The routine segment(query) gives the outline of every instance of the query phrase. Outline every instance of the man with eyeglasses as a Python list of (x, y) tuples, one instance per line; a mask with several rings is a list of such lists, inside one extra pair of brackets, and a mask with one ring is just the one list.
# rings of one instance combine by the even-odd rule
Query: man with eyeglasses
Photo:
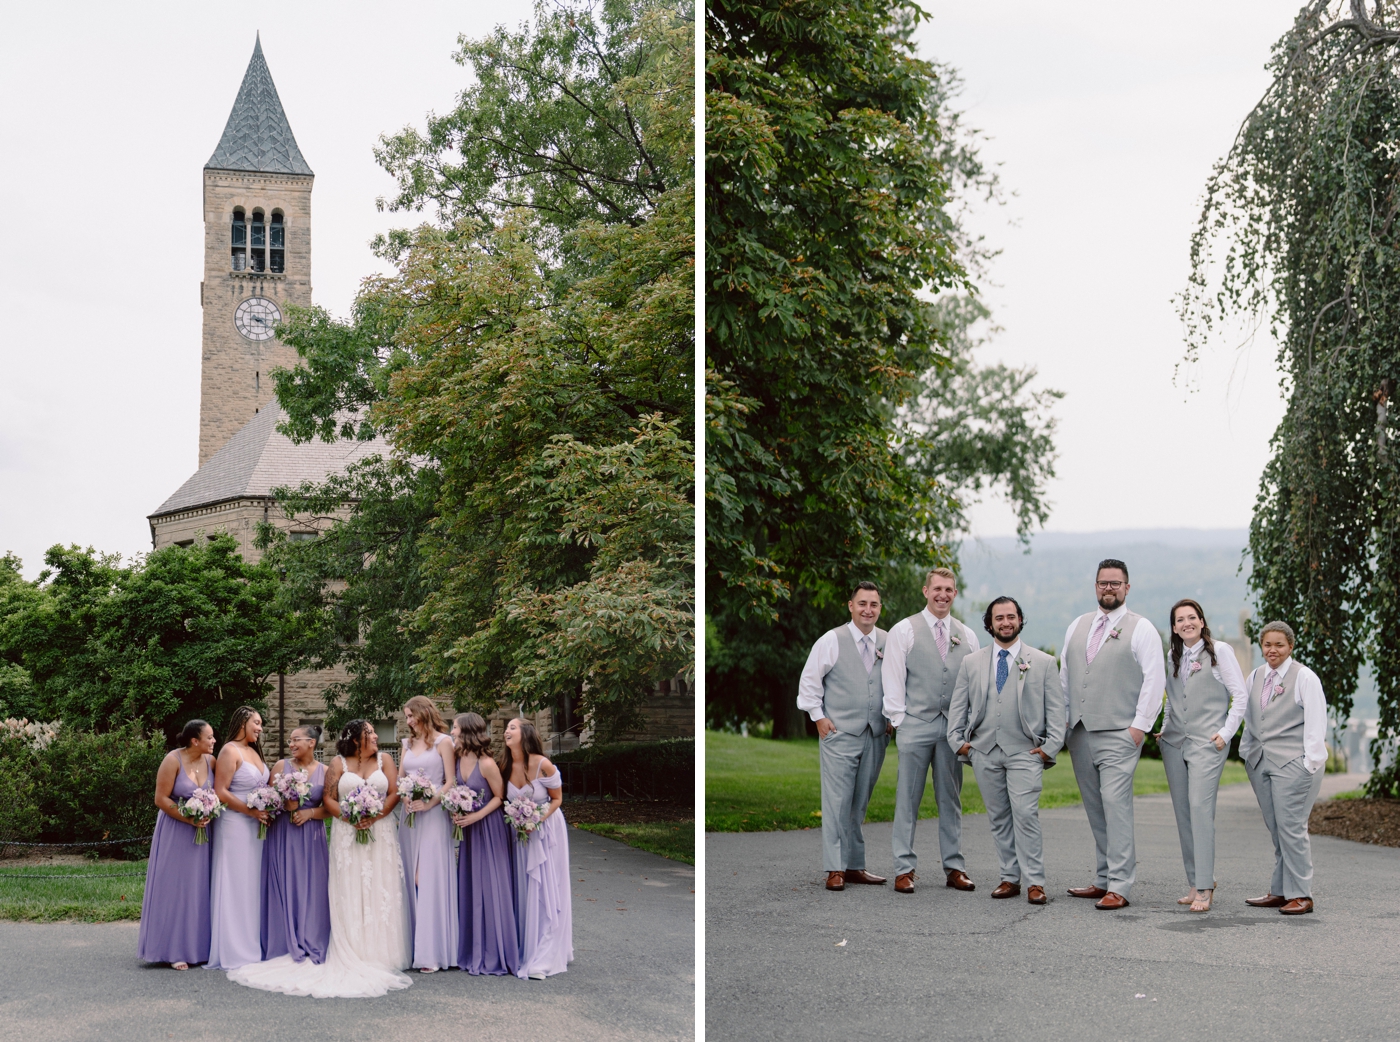
[(1133, 805), (1133, 779), (1145, 737), (1160, 712), (1166, 687), (1161, 635), (1147, 619), (1128, 611), (1125, 602), (1130, 589), (1127, 565), (1119, 559), (1104, 559), (1096, 571), (1097, 611), (1078, 617), (1067, 630), (1059, 673), (1067, 711), (1068, 748), (1096, 847), (1096, 876), (1093, 884), (1068, 890), (1073, 897), (1096, 899), (1097, 909), (1114, 910), (1128, 906), (1136, 868)]

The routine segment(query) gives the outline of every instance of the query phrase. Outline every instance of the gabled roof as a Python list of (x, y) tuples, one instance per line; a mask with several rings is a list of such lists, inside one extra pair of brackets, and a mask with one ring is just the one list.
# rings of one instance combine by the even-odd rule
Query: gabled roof
[(259, 36), (221, 139), (205, 169), (283, 173), (311, 175), (311, 170), (300, 152), (287, 119), (261, 49)]
[(260, 411), (151, 515), (151, 519), (200, 507), (242, 498), (271, 497), (273, 488), (299, 485), (305, 481), (320, 483), (333, 475), (343, 473), (350, 464), (373, 454), (388, 456), (391, 448), (381, 437), (368, 441), (339, 440), (331, 444), (317, 440), (297, 445), (275, 429), (286, 415), (275, 401)]

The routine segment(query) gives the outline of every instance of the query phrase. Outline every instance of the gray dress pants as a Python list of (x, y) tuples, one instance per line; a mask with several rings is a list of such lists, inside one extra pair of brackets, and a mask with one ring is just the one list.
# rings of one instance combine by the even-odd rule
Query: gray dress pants
[(1221, 775), (1228, 755), (1228, 745), (1222, 749), (1187, 738), (1178, 747), (1160, 741), (1161, 753), (1175, 814), (1188, 886), (1198, 890), (1214, 888), (1215, 824), (1216, 799)]
[(868, 727), (858, 736), (836, 730), (820, 740), (820, 757), (823, 847), (823, 865), (826, 872), (866, 868), (866, 855), (862, 829), (869, 801), (882, 767), (888, 738), (883, 732), (876, 737)]
[(1067, 743), (1084, 806), (1096, 847), (1096, 886), (1129, 898), (1136, 871), (1134, 832), (1133, 781), (1141, 750), (1127, 729), (1088, 732), (1081, 720), (1070, 732)]
[(972, 749), (970, 756), (975, 777), (985, 805), (997, 850), (1002, 881), (1045, 887), (1042, 834), (1038, 817), (1038, 805), (1043, 786), (1044, 767), (1038, 754), (1027, 751), (1007, 754), (998, 744), (987, 754)]
[(1313, 872), (1308, 824), (1311, 810), (1322, 783), (1324, 771), (1308, 772), (1302, 755), (1278, 768), (1265, 755), (1256, 768), (1245, 767), (1274, 844), (1276, 857), (1269, 893), (1291, 899), (1310, 896)]
[(961, 851), (963, 766), (947, 739), (947, 723), (945, 715), (930, 723), (907, 714), (897, 731), (896, 741), (899, 757), (895, 811), (892, 834), (892, 843), (895, 874), (915, 873), (917, 865), (914, 843), (919, 809), (931, 767), (938, 817), (939, 845), (943, 872), (965, 871), (965, 860)]

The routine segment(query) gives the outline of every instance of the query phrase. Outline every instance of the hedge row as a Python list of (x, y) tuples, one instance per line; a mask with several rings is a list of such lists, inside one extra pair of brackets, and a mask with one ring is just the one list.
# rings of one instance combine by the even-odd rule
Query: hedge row
[(558, 764), (577, 763), (600, 769), (607, 775), (617, 772), (629, 791), (646, 793), (654, 799), (695, 805), (695, 740), (691, 738), (678, 738), (646, 743), (625, 743), (591, 746), (551, 757)]

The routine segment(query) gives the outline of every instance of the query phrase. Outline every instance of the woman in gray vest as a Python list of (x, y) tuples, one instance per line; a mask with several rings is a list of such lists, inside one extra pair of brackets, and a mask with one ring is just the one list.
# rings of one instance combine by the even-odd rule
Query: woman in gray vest
[(1216, 796), (1230, 741), (1243, 719), (1246, 694), (1243, 673), (1230, 646), (1214, 644), (1200, 603), (1186, 597), (1172, 606), (1169, 616), (1171, 635), (1171, 667), (1167, 675), (1163, 725), (1158, 737), (1176, 819), (1190, 894), (1177, 900), (1195, 912), (1210, 911), (1214, 893), (1215, 817)]
[(1252, 672), (1246, 683), (1248, 696), (1240, 750), (1249, 779), (1274, 842), (1276, 858), (1269, 894), (1245, 900), (1255, 907), (1276, 907), (1286, 916), (1312, 913), (1311, 885), (1313, 872), (1308, 825), (1311, 809), (1320, 789), (1327, 757), (1325, 741), (1327, 709), (1321, 681), (1313, 671), (1292, 660), (1295, 635), (1287, 623), (1275, 621), (1262, 627), (1259, 643), (1266, 663)]

